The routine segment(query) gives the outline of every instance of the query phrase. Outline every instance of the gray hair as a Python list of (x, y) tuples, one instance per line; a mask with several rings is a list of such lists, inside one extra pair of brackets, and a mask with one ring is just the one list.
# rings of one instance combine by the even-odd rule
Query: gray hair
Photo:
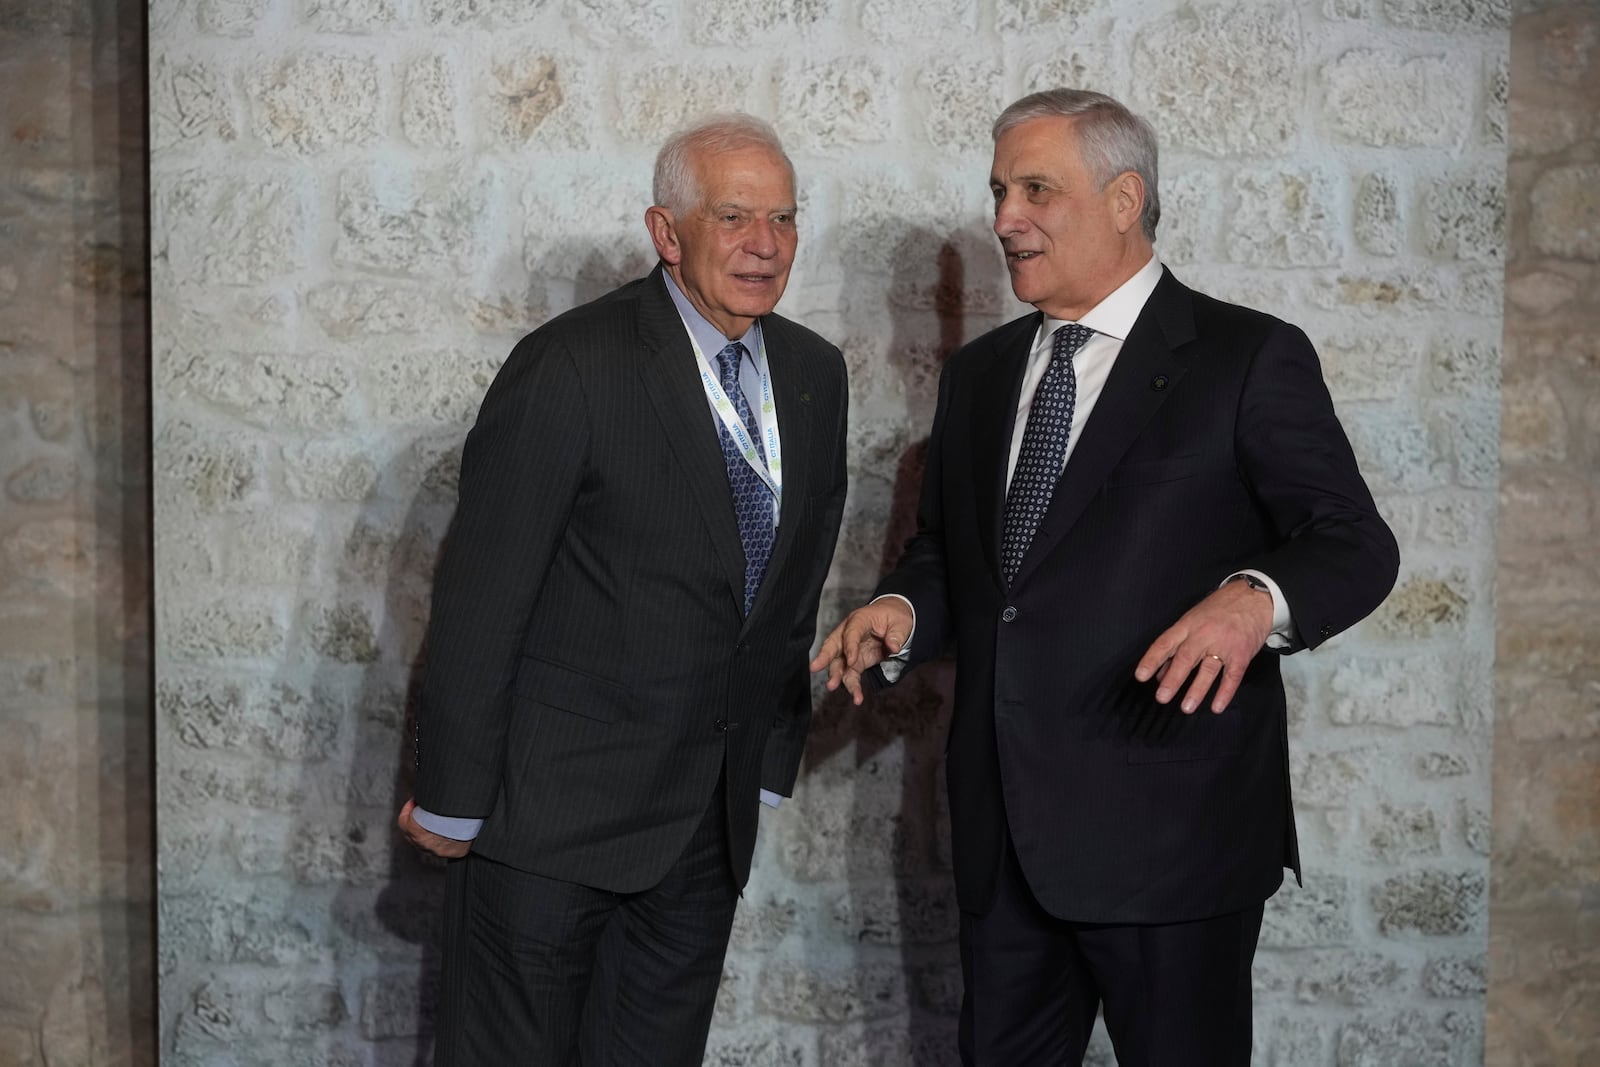
[(1091, 176), (1102, 188), (1119, 174), (1132, 171), (1140, 176), (1145, 186), (1145, 201), (1140, 221), (1145, 237), (1153, 242), (1160, 217), (1158, 186), (1158, 142), (1152, 125), (1113, 98), (1090, 90), (1056, 89), (1029, 94), (1007, 107), (992, 126), (995, 141), (1012, 128), (1041, 117), (1072, 117), (1082, 159)]
[(707, 116), (669, 137), (660, 149), (655, 163), (652, 194), (656, 204), (676, 213), (689, 211), (698, 204), (701, 194), (694, 166), (695, 157), (701, 153), (713, 154), (752, 147), (766, 148), (784, 163), (794, 184), (794, 167), (772, 126), (765, 121), (743, 113), (720, 113)]

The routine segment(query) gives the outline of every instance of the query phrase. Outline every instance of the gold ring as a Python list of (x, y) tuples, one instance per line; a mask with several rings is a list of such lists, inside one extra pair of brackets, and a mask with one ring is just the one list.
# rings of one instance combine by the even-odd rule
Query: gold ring
[(1208, 653), (1206, 657), (1215, 660), (1220, 664), (1225, 663), (1220, 657), (1213, 653)]

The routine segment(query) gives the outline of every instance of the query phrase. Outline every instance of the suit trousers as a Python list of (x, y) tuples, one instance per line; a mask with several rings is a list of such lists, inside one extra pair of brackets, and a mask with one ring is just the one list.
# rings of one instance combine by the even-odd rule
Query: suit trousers
[(450, 864), (447, 874), (444, 941), (435, 1051), (435, 1067), (612, 1067), (666, 1067), (701, 1064), (737, 900), (725, 827), (724, 790), (720, 782), (702, 821), (679, 860), (659, 884), (641, 893), (621, 894), (548, 878), (470, 854)]
[(1079, 1067), (1099, 1010), (1103, 1012), (1119, 1067), (1237, 1067), (1250, 1063), (1252, 1038), (1250, 971), (1265, 906), (1196, 921), (1153, 925), (1113, 925), (1065, 921), (1046, 913), (1029, 889), (1007, 834), (994, 901), (986, 914), (961, 913), (960, 946), (965, 989), (958, 1037), (962, 1062), (969, 1067)]

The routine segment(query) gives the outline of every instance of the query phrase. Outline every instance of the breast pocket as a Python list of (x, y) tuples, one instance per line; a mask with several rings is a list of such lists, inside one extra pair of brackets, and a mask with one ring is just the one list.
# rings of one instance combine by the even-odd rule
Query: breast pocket
[(1198, 474), (1202, 458), (1197, 455), (1185, 455), (1154, 460), (1138, 460), (1121, 463), (1110, 472), (1104, 484), (1106, 489), (1134, 486), (1146, 486), (1189, 479)]
[(549, 661), (530, 658), (524, 660), (517, 684), (517, 691), (520, 696), (546, 706), (600, 722), (609, 723), (626, 718), (632, 702), (631, 689), (625, 685)]

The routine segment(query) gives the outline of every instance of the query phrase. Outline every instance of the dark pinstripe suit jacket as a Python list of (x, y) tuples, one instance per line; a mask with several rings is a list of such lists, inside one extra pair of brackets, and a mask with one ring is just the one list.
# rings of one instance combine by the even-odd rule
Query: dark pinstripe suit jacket
[(488, 391), (464, 449), (457, 512), (436, 573), (417, 744), (416, 802), (436, 814), (486, 818), (474, 852), (543, 875), (619, 892), (638, 891), (657, 883), (687, 844), (725, 772), (729, 838), (739, 882), (747, 878), (756, 830), (759, 786), (788, 795), (797, 774), (811, 711), (807, 663), (821, 587), (830, 564), (845, 497), (846, 377), (840, 352), (819, 336), (775, 314), (762, 319), (783, 446), (783, 493), (776, 545), (751, 614), (741, 617), (744, 562), (723, 457), (687, 336), (658, 270), (542, 326), (517, 345)]
[(1204, 297), (1165, 272), (1124, 344), (1009, 591), (998, 566), (1008, 456), (1025, 361), (1041, 318), (1036, 313), (1001, 327), (954, 354), (943, 374), (919, 510), (919, 531), (879, 591), (905, 594), (917, 608), (913, 663), (955, 641), (958, 669), (947, 765), (957, 890), (964, 910), (987, 910), (1007, 828), (1030, 886), (1043, 906), (1061, 919), (1112, 923), (1172, 923), (1251, 908), (1271, 894), (1298, 859), (1290, 801), (1284, 690), (1276, 655), (1257, 655), (1227, 712), (1186, 715), (1154, 701), (1154, 684), (1136, 684), (1133, 670), (1149, 643), (1232, 572), (1251, 567), (1273, 576), (1287, 600), (1303, 647), (1317, 645), (1370, 612), (1391, 589), (1399, 560), (1394, 538), (1378, 515), (1332, 407), (1313, 348), (1301, 331), (1272, 317)]

